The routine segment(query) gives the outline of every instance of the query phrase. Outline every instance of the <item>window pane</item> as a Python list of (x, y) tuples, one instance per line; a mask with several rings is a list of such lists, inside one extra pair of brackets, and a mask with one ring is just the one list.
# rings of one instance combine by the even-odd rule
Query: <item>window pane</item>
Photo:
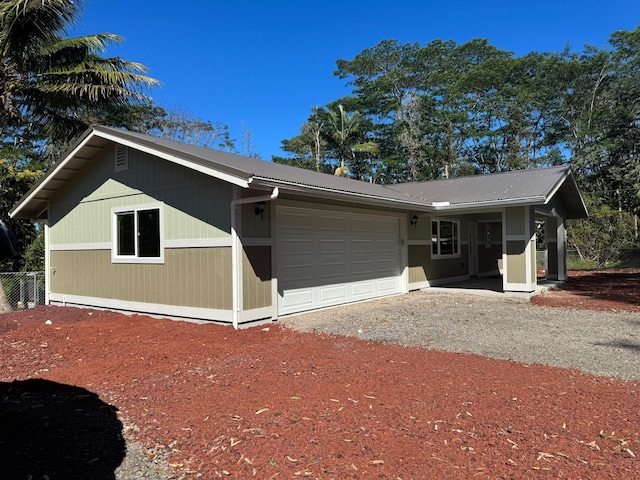
[(441, 221), (440, 224), (440, 255), (452, 255), (454, 252), (454, 241), (453, 222)]
[(133, 213), (124, 213), (116, 215), (117, 223), (117, 255), (135, 255), (134, 232), (134, 217)]
[(432, 254), (438, 255), (438, 222), (434, 221), (432, 223)]
[(159, 212), (158, 208), (151, 210), (143, 210), (138, 212), (138, 257), (160, 257), (160, 235)]

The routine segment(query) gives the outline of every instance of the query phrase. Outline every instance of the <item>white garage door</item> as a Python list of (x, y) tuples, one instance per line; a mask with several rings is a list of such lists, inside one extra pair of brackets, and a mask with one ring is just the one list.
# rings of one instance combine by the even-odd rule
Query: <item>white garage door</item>
[(400, 221), (398, 217), (353, 214), (287, 207), (277, 207), (277, 238), (278, 312), (281, 315), (402, 292), (401, 273)]

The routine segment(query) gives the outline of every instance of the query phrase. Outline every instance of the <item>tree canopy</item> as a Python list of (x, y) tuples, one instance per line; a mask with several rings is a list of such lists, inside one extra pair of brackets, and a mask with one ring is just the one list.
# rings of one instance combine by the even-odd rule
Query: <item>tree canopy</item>
[(640, 28), (633, 31), (619, 31), (612, 34), (606, 47), (585, 46), (582, 51), (534, 52), (521, 56), (496, 48), (482, 38), (459, 44), (453, 41), (434, 40), (423, 46), (417, 43), (400, 44), (395, 40), (384, 40), (349, 59), (337, 59), (335, 75), (352, 87), (352, 93), (323, 107), (315, 107), (297, 137), (283, 141), (283, 149), (289, 156), (273, 160), (329, 172), (345, 157), (345, 150), (339, 144), (327, 140), (333, 130), (330, 120), (336, 105), (344, 105), (345, 116), (358, 115), (357, 130), (349, 133), (360, 142), (373, 142), (379, 149), (374, 161), (362, 162), (352, 159), (358, 169), (349, 168), (351, 177), (384, 183), (392, 183), (571, 163), (585, 194), (596, 196), (612, 207), (636, 214), (640, 211), (640, 163), (637, 158), (640, 133)]

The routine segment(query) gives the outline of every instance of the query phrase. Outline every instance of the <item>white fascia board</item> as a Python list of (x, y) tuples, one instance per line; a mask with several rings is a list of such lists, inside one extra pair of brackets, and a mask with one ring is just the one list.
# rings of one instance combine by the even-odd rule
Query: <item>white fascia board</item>
[(158, 157), (204, 174), (244, 188), (248, 188), (250, 182), (239, 177), (222, 172), (214, 168), (203, 166), (189, 161), (179, 157), (148, 146), (141, 145), (137, 142), (128, 140), (112, 134), (100, 131), (94, 131), (90, 136), (97, 136), (120, 144)]
[(470, 203), (461, 203), (451, 204), (447, 206), (437, 206), (433, 208), (437, 212), (441, 212), (461, 210), (463, 211), (483, 209), (499, 207), (537, 205), (544, 204), (546, 199), (543, 197), (528, 197), (516, 199), (487, 201)]

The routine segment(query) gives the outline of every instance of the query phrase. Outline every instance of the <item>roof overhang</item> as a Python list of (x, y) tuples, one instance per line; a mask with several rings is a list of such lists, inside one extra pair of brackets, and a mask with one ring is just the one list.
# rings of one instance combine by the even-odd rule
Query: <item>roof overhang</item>
[(52, 196), (67, 184), (85, 165), (91, 161), (96, 153), (107, 148), (111, 141), (161, 158), (244, 188), (248, 187), (250, 178), (238, 171), (231, 169), (217, 168), (214, 163), (207, 164), (188, 154), (173, 152), (165, 148), (160, 148), (151, 141), (147, 142), (127, 138), (126, 131), (121, 135), (99, 127), (94, 127), (86, 132), (77, 141), (45, 175), (29, 190), (9, 213), (11, 218), (24, 218), (37, 220), (46, 218), (48, 203)]

